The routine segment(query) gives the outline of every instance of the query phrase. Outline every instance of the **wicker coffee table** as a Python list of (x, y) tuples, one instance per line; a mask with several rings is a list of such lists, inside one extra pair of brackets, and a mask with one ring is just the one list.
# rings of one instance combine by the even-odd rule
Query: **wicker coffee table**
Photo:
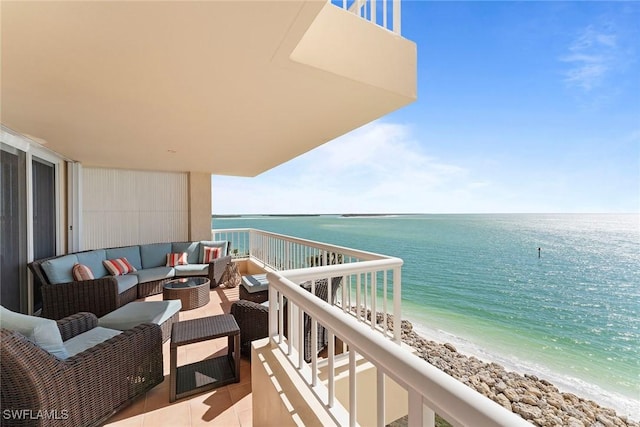
[[(240, 382), (240, 330), (234, 318), (231, 314), (218, 315), (173, 323), (170, 348), (170, 401), (173, 402), (178, 399), (232, 383)], [(177, 367), (177, 351), (178, 347), (185, 345), (218, 338), (228, 336), (228, 348), (227, 355), (220, 356)]]
[(192, 277), (190, 278), (183, 278), (172, 280), (166, 283), (163, 288), (163, 300), (168, 300), (177, 299), (181, 300), (182, 307), (180, 311), (191, 310), (206, 305), (210, 300), (210, 282), (208, 278), (200, 277)]

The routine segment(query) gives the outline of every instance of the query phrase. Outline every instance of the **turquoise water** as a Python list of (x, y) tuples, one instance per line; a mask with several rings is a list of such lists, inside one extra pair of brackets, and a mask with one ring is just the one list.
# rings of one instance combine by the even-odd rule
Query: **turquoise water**
[(402, 273), (403, 316), (413, 322), (420, 332), (456, 343), (461, 349), (498, 362), (512, 369), (539, 374), (553, 381), (560, 387), (588, 397), (636, 418), (640, 417), (640, 228), (638, 215), (568, 215), (513, 214), (509, 215), (426, 215), (383, 217), (251, 217), (214, 219), (214, 228), (250, 227), (400, 257), (405, 261)]

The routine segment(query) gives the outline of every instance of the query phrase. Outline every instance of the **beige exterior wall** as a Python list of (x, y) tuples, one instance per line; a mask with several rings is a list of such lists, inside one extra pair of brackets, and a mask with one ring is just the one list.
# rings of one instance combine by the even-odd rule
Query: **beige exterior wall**
[(290, 59), (355, 81), (393, 93), (400, 98), (405, 98), (405, 104), (417, 98), (417, 48), (415, 43), (392, 33), (381, 27), (361, 18), (355, 14), (327, 3), (306, 32), (291, 54)]
[(211, 209), (211, 174), (205, 173), (189, 172), (189, 240), (209, 240), (212, 238)]

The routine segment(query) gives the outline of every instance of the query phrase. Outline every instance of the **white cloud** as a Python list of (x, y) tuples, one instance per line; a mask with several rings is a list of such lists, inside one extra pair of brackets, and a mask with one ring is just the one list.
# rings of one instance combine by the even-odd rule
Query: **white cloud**
[(380, 122), (374, 122), (324, 145), (255, 178), (238, 178), (213, 176), (213, 212), (218, 214), (265, 213), (333, 213), (412, 212), (473, 211), (478, 209), (473, 207), (474, 192), (483, 191), (490, 183), (471, 180), (466, 169), (429, 156), (419, 144), (412, 139), (408, 128), (402, 125)]
[(587, 92), (600, 85), (611, 70), (615, 68), (617, 60), (617, 51), (618, 43), (616, 35), (605, 31), (598, 31), (592, 26), (588, 26), (573, 42), (568, 48), (569, 53), (559, 59), (563, 62), (567, 63), (571, 66), (565, 73), (565, 82), (570, 86), (575, 86), (580, 88)]

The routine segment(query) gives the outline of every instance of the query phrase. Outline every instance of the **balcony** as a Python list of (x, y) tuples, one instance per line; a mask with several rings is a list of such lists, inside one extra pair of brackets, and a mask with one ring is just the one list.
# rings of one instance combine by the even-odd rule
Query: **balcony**
[[(406, 414), (409, 426), (433, 426), (435, 412), (454, 425), (492, 426), (501, 425), (509, 426), (530, 425), (522, 419), (414, 355), (401, 341), (399, 323), (386, 320), (401, 318), (401, 259), (253, 229), (213, 230), (214, 239), (232, 241), (231, 251), (243, 274), (266, 273), (269, 280), (269, 300), (279, 302), (269, 306), (269, 337), (253, 343), (251, 365), (245, 358), (241, 365), (241, 383), (232, 385), (169, 405), (168, 380), (111, 420), (109, 425), (198, 425), (207, 423), (229, 425), (263, 425), (296, 423), (306, 425), (384, 425)], [(211, 290), (211, 302), (205, 307), (181, 313), (181, 320), (228, 312), (233, 301), (238, 299), (238, 288)], [(341, 285), (335, 297), (335, 304), (328, 303), (301, 288), (300, 283), (341, 278)], [(226, 341), (218, 340), (213, 346), (198, 344), (186, 347), (178, 357), (193, 361), (215, 356), (225, 351)], [(302, 349), (305, 313), (311, 318), (312, 347), (310, 363), (305, 362)], [(328, 350), (322, 357), (317, 355), (317, 324), (328, 330)], [(165, 343), (165, 373), (168, 374), (169, 348)], [(286, 317), (289, 339), (282, 332)], [(275, 307), (286, 307), (286, 315)], [(381, 315), (366, 316), (369, 311)]]

